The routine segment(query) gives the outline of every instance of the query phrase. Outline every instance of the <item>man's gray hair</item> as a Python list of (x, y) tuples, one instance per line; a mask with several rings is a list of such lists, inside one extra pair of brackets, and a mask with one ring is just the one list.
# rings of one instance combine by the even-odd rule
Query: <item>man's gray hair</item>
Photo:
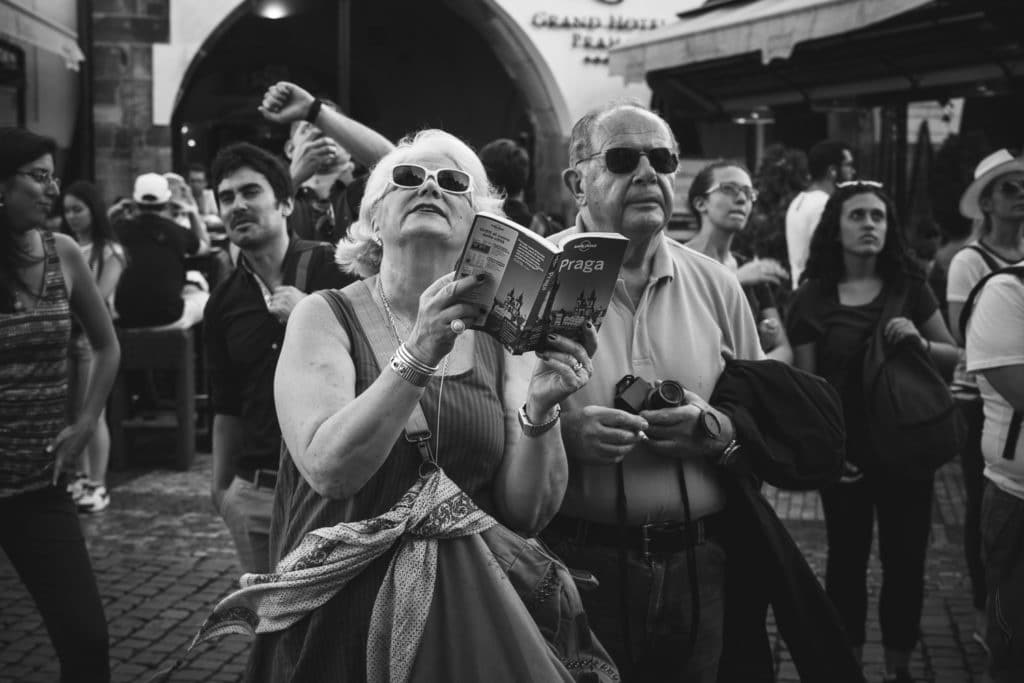
[(391, 188), (389, 178), (394, 165), (407, 162), (417, 163), (423, 151), (438, 151), (450, 158), (455, 167), (468, 173), (472, 180), (472, 190), (469, 198), (474, 212), (486, 211), (503, 215), (501, 197), (490, 184), (483, 165), (476, 153), (458, 137), (437, 129), (429, 129), (404, 137), (393, 150), (379, 160), (367, 179), (358, 219), (350, 225), (346, 236), (336, 245), (335, 260), (344, 271), (365, 278), (378, 273), (383, 250), (378, 242), (380, 205), (382, 200)]
[(674, 151), (678, 151), (678, 144), (670, 126), (661, 116), (636, 100), (630, 99), (612, 101), (597, 109), (592, 110), (581, 117), (574, 125), (571, 132), (569, 144), (569, 163), (570, 167), (583, 160), (593, 156), (596, 152), (593, 145), (594, 131), (601, 122), (611, 114), (624, 109), (635, 109), (646, 113), (658, 119), (664, 126), (674, 146)]

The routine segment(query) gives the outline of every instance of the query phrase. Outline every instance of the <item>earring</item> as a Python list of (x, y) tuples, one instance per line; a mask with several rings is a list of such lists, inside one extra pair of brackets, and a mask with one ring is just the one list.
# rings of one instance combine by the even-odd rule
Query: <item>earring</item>
[(378, 247), (382, 246), (382, 240), (379, 231), (375, 231), (371, 239)]

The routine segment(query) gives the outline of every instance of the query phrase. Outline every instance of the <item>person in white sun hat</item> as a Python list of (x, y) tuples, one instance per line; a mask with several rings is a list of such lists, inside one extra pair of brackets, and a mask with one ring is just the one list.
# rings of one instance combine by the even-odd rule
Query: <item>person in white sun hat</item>
[[(1014, 157), (1007, 149), (1001, 149), (983, 158), (975, 169), (974, 178), (962, 195), (958, 206), (962, 215), (976, 221), (976, 236), (957, 252), (950, 263), (947, 286), (949, 328), (962, 349), (965, 344), (960, 329), (959, 320), (965, 303), (972, 289), (988, 272), (1024, 262), (1024, 241), (1021, 234), (1024, 221), (1024, 160)], [(962, 353), (950, 387), (968, 426), (968, 436), (961, 456), (966, 496), (964, 528), (965, 555), (972, 587), (972, 600), (975, 613), (975, 628), (971, 638), (985, 649), (986, 622), (985, 611), (987, 595), (984, 567), (981, 558), (981, 503), (984, 484), (983, 472), (984, 464), (981, 448), (983, 417), (982, 403), (975, 376), (967, 373)]]

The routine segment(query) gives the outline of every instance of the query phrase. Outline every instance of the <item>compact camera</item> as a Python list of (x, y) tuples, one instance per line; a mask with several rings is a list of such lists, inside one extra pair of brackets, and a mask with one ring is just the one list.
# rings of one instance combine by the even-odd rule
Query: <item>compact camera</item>
[(615, 386), (614, 407), (637, 415), (644, 410), (654, 410), (679, 406), (685, 404), (684, 390), (681, 384), (673, 380), (665, 380), (656, 385), (651, 384), (643, 379), (632, 375), (625, 375)]

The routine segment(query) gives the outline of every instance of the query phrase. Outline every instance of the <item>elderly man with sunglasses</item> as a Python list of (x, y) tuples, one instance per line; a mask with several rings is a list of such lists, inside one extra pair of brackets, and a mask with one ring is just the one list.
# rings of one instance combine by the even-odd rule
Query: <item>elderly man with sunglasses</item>
[[(667, 122), (639, 105), (617, 105), (585, 115), (573, 128), (564, 182), (580, 207), (575, 227), (552, 238), (580, 232), (615, 231), (630, 239), (619, 280), (600, 332), (591, 383), (562, 402), (563, 436), (570, 461), (570, 482), (560, 513), (544, 534), (570, 567), (594, 573), (600, 585), (583, 595), (590, 621), (628, 681), (715, 681), (722, 647), (723, 589), (726, 556), (718, 536), (726, 498), (714, 467), (717, 459), (737, 448), (731, 417), (707, 403), (727, 356), (742, 359), (763, 358), (755, 323), (738, 281), (724, 266), (667, 238), (664, 230), (672, 214), (674, 174), (678, 166), (677, 144)], [(635, 405), (636, 413), (615, 397), (630, 375), (653, 384), (672, 379), (686, 387), (684, 405), (657, 409)]]

